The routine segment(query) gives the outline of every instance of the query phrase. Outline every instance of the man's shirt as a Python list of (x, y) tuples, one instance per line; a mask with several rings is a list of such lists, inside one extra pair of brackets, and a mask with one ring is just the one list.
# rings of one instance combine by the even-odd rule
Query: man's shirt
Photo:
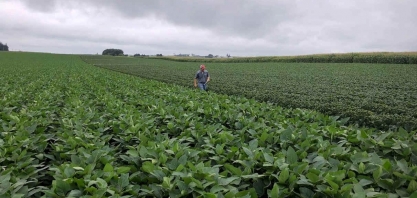
[(209, 74), (207, 70), (204, 70), (203, 72), (200, 70), (196, 72), (195, 78), (197, 79), (198, 83), (206, 83), (207, 80), (209, 76)]

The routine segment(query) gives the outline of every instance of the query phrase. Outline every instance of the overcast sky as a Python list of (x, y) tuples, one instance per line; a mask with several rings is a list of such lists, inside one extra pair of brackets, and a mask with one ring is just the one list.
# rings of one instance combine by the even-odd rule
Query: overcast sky
[(205, 55), (211, 54), (224, 56), (228, 53), (237, 56), (297, 55), (302, 54), (377, 51), (417, 51), (417, 0), (285, 0), (148, 0), (0, 0), (0, 42), (7, 43), (11, 50), (32, 51), (59, 53), (90, 54), (102, 53), (106, 48), (120, 48), (127, 54), (157, 54), (170, 55), (182, 53)]

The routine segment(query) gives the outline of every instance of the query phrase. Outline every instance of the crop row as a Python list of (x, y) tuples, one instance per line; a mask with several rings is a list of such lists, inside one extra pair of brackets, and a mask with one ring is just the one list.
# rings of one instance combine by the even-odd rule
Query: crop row
[[(208, 63), (206, 65), (212, 80), (209, 84), (209, 90), (224, 94), (244, 96), (262, 101), (268, 101), (287, 108), (298, 108), (313, 109), (329, 115), (341, 116), (350, 118), (350, 123), (386, 130), (390, 129), (395, 130), (402, 127), (409, 131), (417, 128), (417, 78), (417, 67), (413, 65), (344, 64), (340, 63), (315, 64), (310, 63)], [(84, 56), (83, 59), (87, 62), (105, 68), (142, 77), (180, 85), (192, 88), (192, 80), (200, 64), (192, 63), (184, 63), (160, 60), (112, 57), (102, 56)]]

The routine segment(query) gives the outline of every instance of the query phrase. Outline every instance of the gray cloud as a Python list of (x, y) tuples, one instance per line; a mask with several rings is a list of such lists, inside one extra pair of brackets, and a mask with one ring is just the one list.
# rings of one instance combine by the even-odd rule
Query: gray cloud
[(38, 0), (34, 1), (28, 0), (22, 0), (27, 6), (29, 8), (33, 10), (39, 11), (42, 12), (52, 12), (56, 9), (56, 5), (57, 1), (53, 0)]
[[(410, 0), (397, 1), (383, 0), (371, 0), (367, 1), (353, 0), (334, 1), (330, 0), (312, 1), (296, 0), (292, 1), (260, 0), (256, 1), (242, 0), (219, 1), (213, 0), (192, 1), (188, 0), (167, 1), (159, 0), (133, 1), (93, 0), (88, 1), (40, 0), (35, 1), (29, 0), (6, 0), (0, 3), (0, 11), (5, 12), (12, 21), (0, 21), (0, 37), (9, 39), (8, 43), (15, 42), (24, 48), (25, 44), (17, 39), (23, 37), (22, 32), (29, 38), (45, 39), (45, 45), (53, 45), (57, 41), (90, 44), (84, 51), (99, 51), (103, 45), (121, 46), (131, 53), (159, 53), (158, 51), (177, 53), (223, 54), (230, 53), (237, 55), (289, 55), (319, 53), (363, 51), (416, 51), (417, 36), (412, 32), (417, 32), (417, 24), (413, 21), (417, 16), (417, 2)], [(14, 9), (20, 9), (21, 15), (11, 12)], [(60, 52), (66, 52), (63, 48)]]
[(148, 0), (144, 1), (128, 0), (118, 1), (110, 0), (70, 1), (72, 2), (60, 1), (57, 6), (57, 1), (51, 0), (44, 0), (37, 2), (30, 0), (21, 0), (26, 4), (28, 8), (38, 11), (47, 12), (53, 11), (53, 7), (65, 6), (68, 8), (87, 6), (99, 8), (105, 8), (114, 11), (121, 17), (125, 17), (127, 19), (147, 17), (153, 16), (170, 22), (179, 26), (189, 26), (212, 30), (223, 34), (242, 35), (249, 38), (256, 38), (262, 36), (280, 23), (292, 17), (295, 7), (295, 3), (291, 1), (261, 0), (256, 1), (246, 0), (213, 1), (209, 0), (194, 1), (186, 0), (167, 1), (165, 0)]

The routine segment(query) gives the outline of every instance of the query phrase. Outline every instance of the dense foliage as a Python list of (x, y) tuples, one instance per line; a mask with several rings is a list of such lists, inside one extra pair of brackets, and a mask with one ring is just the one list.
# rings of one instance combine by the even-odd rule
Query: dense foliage
[(119, 49), (105, 49), (102, 53), (102, 55), (107, 55), (116, 56), (120, 56), (124, 55), (124, 54), (123, 50)]
[(198, 91), (101, 69), (84, 64), (77, 56), (64, 55), (17, 53), (0, 54), (0, 78), (4, 84), (0, 88), (0, 128), (0, 197), (212, 197), (417, 197), (417, 158), (416, 131), (409, 133), (404, 130), (393, 133), (343, 125), (346, 120), (325, 116), (316, 112), (297, 109), (292, 110), (243, 98)]
[[(369, 64), (349, 64), (335, 63), (329, 64), (295, 63), (209, 63), (205, 64), (213, 79), (209, 84), (209, 89), (218, 93), (239, 95), (257, 99), (261, 101), (270, 101), (284, 107), (313, 109), (331, 115), (346, 117), (350, 117), (350, 122), (386, 130), (403, 127), (407, 130), (417, 129), (417, 65)], [(190, 87), (195, 73), (198, 69), (199, 63), (183, 63), (154, 59), (143, 59), (139, 60), (128, 58), (118, 59), (100, 56), (85, 56), (83, 60), (98, 66), (143, 77)]]
[(160, 59), (170, 60), (174, 61), (183, 62), (195, 62), (218, 63), (245, 63), (268, 62), (295, 63), (374, 63), (397, 64), (417, 64), (417, 52), (406, 52), (402, 53), (386, 52), (379, 52), (377, 53), (352, 53), (330, 54), (307, 55), (295, 56), (281, 56), (259, 57), (245, 57), (225, 58), (207, 59), (203, 58), (185, 57), (161, 57)]
[(0, 42), (0, 51), (9, 51), (9, 48), (7, 44), (4, 44)]

